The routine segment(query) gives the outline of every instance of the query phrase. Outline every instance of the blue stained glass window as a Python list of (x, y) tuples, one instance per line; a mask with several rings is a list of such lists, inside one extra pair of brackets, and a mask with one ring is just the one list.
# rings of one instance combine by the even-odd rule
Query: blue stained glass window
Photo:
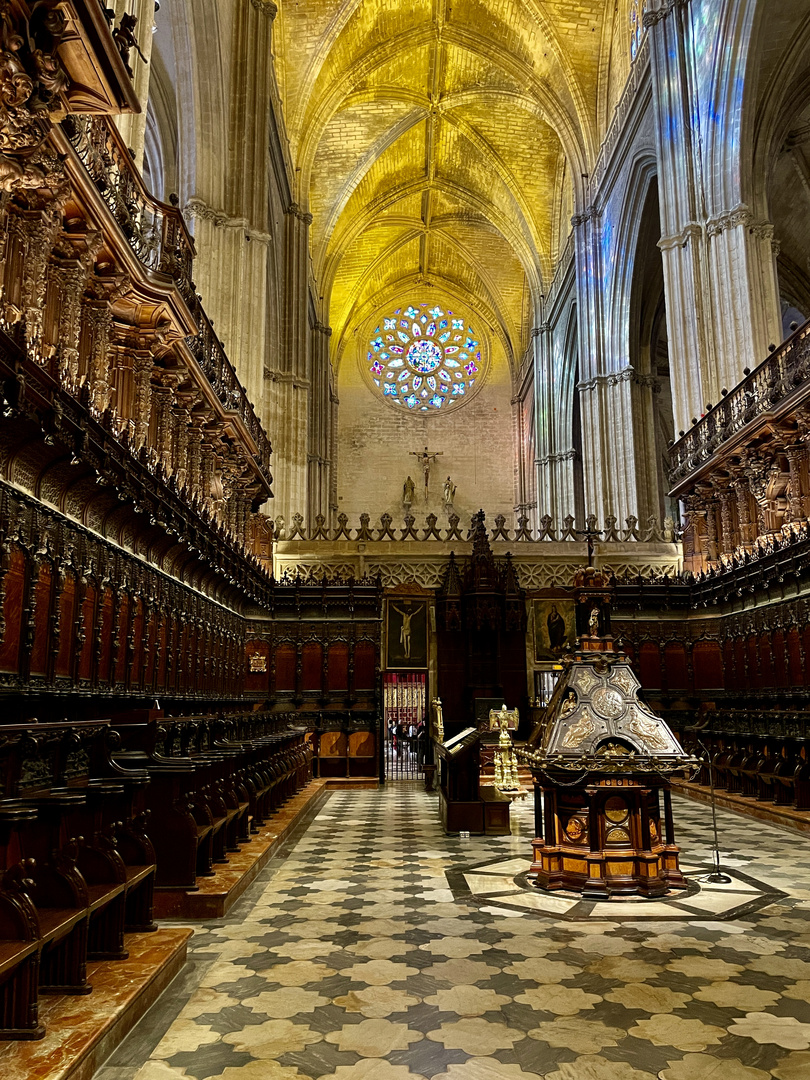
[[(473, 327), (448, 309), (421, 303), (398, 309), (382, 319), (369, 342), (368, 367), (372, 383), (395, 406), (425, 413), (458, 406), (459, 401), (467, 395), (482, 367), (480, 347)], [(473, 362), (470, 352), (478, 349)], [(387, 331), (383, 340), (380, 327)]]

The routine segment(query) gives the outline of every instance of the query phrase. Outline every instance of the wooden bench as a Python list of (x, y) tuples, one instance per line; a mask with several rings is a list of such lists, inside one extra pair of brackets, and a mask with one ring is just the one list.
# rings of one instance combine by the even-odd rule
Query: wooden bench
[[(129, 915), (139, 930), (153, 929), (152, 894), (155, 865), (136, 795), (148, 781), (146, 773), (130, 773), (113, 763), (110, 753), (113, 740), (107, 723), (35, 724), (3, 728), (4, 742), (0, 752), (0, 873), (0, 1038), (40, 1038), (45, 1032), (38, 1018), (38, 994), (87, 994), (92, 990), (87, 978), (87, 961), (123, 959), (128, 955), (123, 941)], [(129, 862), (117, 845), (121, 836)]]
[(266, 714), (244, 714), (240, 716), (212, 718), (205, 716), (130, 718), (115, 727), (121, 745), (111, 757), (123, 767), (146, 769), (151, 781), (147, 796), (149, 808), (160, 825), (151, 836), (157, 864), (156, 888), (195, 890), (198, 878), (214, 874), (216, 864), (224, 864), (279, 807), (308, 781), (311, 774), (311, 756), (306, 753), (303, 729), (279, 730), (279, 723)]

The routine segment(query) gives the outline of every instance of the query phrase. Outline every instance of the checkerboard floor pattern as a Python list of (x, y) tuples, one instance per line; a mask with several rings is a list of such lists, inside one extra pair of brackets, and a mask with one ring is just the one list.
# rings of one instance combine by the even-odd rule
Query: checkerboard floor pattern
[[(443, 836), (435, 799), (412, 785), (391, 785), (380, 791), (335, 792), (226, 918), (200, 926), (191, 942), (191, 964), (97, 1075), (95, 1080), (320, 1080), (434, 1080), (508, 1080), (540, 1076), (556, 1080), (767, 1080), (808, 1080), (810, 1073), (810, 840), (723, 811), (718, 814), (722, 859), (729, 869), (786, 895), (737, 917), (571, 919), (456, 896), (446, 877), (486, 863), (501, 864), (504, 878), (528, 864), (532, 831), (532, 802), (514, 807), (512, 836), (463, 839)], [(677, 798), (676, 829), (686, 866), (711, 863), (710, 809)]]

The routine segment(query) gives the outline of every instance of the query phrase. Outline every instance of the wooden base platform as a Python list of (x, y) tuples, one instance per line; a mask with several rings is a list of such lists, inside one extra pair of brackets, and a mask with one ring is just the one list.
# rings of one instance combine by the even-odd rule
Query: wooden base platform
[(46, 1028), (45, 1036), (42, 1040), (3, 1042), (0, 1051), (3, 1080), (89, 1080), (185, 965), (188, 940), (194, 931), (185, 927), (159, 929), (156, 933), (127, 934), (125, 940), (129, 955), (127, 960), (89, 963), (87, 969), (92, 991), (88, 996), (58, 995), (40, 998), (39, 1011)]
[[(761, 821), (810, 835), (810, 811), (798, 811), (788, 806), (780, 806), (767, 802), (759, 802), (755, 798), (727, 792), (715, 789), (716, 805), (723, 809), (729, 809)], [(703, 803), (711, 804), (711, 792), (709, 787), (683, 781), (677, 781), (672, 784), (672, 791)]]
[(215, 865), (215, 874), (210, 877), (197, 877), (197, 890), (171, 889), (156, 889), (154, 897), (154, 914), (156, 918), (180, 918), (192, 920), (204, 920), (224, 916), (262, 870), (271, 856), (298, 823), (326, 797), (326, 788), (332, 785), (326, 779), (314, 779), (284, 805), (260, 831), (252, 836), (250, 843), (243, 846), (239, 852), (229, 854), (227, 864)]

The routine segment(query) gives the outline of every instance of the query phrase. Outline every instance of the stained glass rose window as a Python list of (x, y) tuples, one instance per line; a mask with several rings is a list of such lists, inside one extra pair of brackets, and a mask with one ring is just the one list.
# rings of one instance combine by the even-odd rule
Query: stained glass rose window
[(425, 303), (396, 309), (376, 326), (369, 341), (366, 364), (373, 384), (387, 401), (409, 411), (428, 413), (451, 409), (469, 397), (485, 373), (481, 344), (469, 320), (452, 310)]

